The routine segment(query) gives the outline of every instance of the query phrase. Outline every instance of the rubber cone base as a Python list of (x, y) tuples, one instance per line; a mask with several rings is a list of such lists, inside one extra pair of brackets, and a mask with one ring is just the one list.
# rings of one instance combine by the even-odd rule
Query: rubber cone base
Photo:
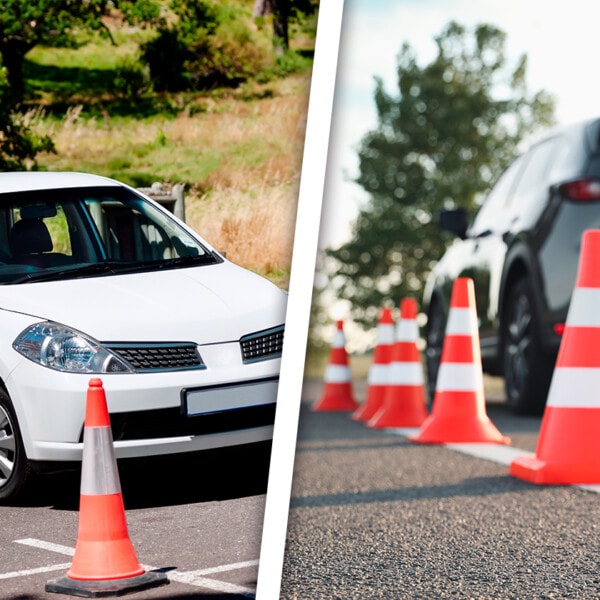
[(587, 484), (596, 485), (600, 483), (600, 465), (594, 462), (587, 464), (575, 463), (571, 464), (563, 463), (555, 463), (537, 458), (535, 455), (524, 455), (513, 460), (509, 469), (510, 475), (525, 481), (536, 484), (574, 485)]
[(66, 576), (47, 582), (44, 591), (88, 598), (116, 597), (164, 585), (169, 584), (169, 580), (166, 574), (162, 572), (150, 571), (134, 577), (123, 579), (118, 579), (98, 581), (89, 581), (75, 580)]

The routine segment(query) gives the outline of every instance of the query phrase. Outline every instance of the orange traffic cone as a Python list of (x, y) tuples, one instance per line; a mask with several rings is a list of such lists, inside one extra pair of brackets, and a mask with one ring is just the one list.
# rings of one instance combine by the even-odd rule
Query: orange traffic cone
[(146, 572), (137, 560), (133, 546), (129, 538), (105, 394), (101, 379), (94, 378), (89, 381), (86, 407), (82, 464), (78, 537), (72, 563), (65, 577), (46, 583), (46, 591), (85, 597), (116, 596), (169, 583), (166, 574), (158, 572)]
[(382, 405), (388, 378), (388, 372), (394, 341), (394, 324), (391, 310), (383, 307), (377, 327), (376, 345), (374, 350), (373, 361), (369, 369), (367, 381), (367, 392), (365, 401), (352, 415), (352, 420), (369, 421)]
[(598, 308), (600, 301), (600, 230), (586, 230), (583, 234), (576, 284), (572, 297), (543, 416), (535, 455), (524, 455), (513, 460), (509, 469), (510, 475), (537, 484), (600, 484), (600, 399), (598, 392), (600, 381), (600, 319)]
[(511, 443), (509, 439), (501, 435), (486, 414), (479, 338), (473, 281), (469, 278), (459, 278), (454, 281), (447, 325), (444, 338), (440, 365), (433, 402), (432, 412), (423, 424), (418, 434), (409, 438), (411, 442), (426, 443), (458, 443), (485, 442), (505, 444)]
[(388, 384), (384, 394), (383, 405), (368, 422), (367, 426), (374, 428), (413, 427), (420, 427), (428, 416), (426, 405), (423, 371), (421, 357), (417, 344), (418, 340), (417, 303), (413, 298), (404, 298), (400, 306), (400, 318), (397, 325), (396, 340), (392, 352), (389, 369)]
[(326, 368), (324, 376), (324, 388), (322, 397), (313, 407), (314, 411), (354, 411), (358, 406), (353, 394), (351, 376), (346, 349), (346, 340), (343, 329), (343, 321), (337, 320), (336, 331), (332, 343), (329, 363)]

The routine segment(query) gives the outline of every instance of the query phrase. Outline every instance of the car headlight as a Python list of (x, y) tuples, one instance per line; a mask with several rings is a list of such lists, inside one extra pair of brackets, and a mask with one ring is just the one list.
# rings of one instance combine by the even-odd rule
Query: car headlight
[(33, 325), (24, 330), (13, 342), (13, 348), (23, 356), (45, 367), (64, 372), (92, 374), (134, 372), (131, 368), (121, 359), (93, 339), (77, 331), (56, 323), (46, 322)]

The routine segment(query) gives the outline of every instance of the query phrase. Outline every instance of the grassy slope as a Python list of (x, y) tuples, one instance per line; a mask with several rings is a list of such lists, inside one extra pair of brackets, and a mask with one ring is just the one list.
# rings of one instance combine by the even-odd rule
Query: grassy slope
[[(261, 84), (248, 84), (236, 90), (219, 90), (204, 94), (182, 95), (167, 99), (165, 106), (179, 106), (181, 110), (147, 111), (147, 116), (125, 116), (108, 101), (99, 103), (93, 113), (84, 109), (85, 95), (94, 89), (99, 94), (123, 56), (134, 56), (137, 40), (124, 39), (112, 53), (104, 41), (96, 41), (77, 50), (37, 48), (28, 55), (28, 81), (38, 100), (27, 116), (35, 131), (50, 134), (56, 145), (57, 153), (39, 156), (40, 167), (49, 170), (80, 170), (110, 176), (141, 187), (156, 181), (186, 184), (186, 215), (188, 223), (212, 244), (227, 254), (228, 258), (268, 277), (283, 288), (288, 284), (310, 79), (310, 71)], [(68, 89), (64, 112), (49, 111), (48, 105)]]

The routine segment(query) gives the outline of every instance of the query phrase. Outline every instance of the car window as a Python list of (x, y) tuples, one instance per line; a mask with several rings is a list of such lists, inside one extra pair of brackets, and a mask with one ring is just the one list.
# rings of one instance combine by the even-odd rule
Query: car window
[[(50, 241), (53, 251), (61, 253), (68, 256), (72, 255), (69, 229), (66, 215), (62, 206), (49, 205), (53, 207), (48, 211), (46, 216), (42, 215), (37, 217), (44, 225), (50, 236)], [(13, 225), (22, 219), (22, 214), (29, 218), (27, 208), (20, 208), (14, 207), (12, 211), (11, 221)]]
[(0, 283), (17, 283), (43, 279), (109, 275), (115, 273), (213, 263), (220, 260), (168, 213), (126, 187), (114, 187), (53, 190), (0, 194)]
[(516, 180), (521, 171), (525, 158), (526, 157), (522, 156), (514, 160), (511, 164), (500, 177), (485, 200), (482, 206), (478, 212), (472, 225), (469, 231), (469, 235), (475, 237), (483, 235), (489, 232), (496, 231), (505, 218), (506, 212)]
[(549, 179), (551, 170), (557, 151), (564, 139), (560, 137), (555, 137), (544, 141), (535, 146), (527, 153), (528, 157), (527, 163), (519, 179), (510, 201), (510, 217), (518, 217), (526, 223), (533, 223), (541, 213), (549, 198)]

